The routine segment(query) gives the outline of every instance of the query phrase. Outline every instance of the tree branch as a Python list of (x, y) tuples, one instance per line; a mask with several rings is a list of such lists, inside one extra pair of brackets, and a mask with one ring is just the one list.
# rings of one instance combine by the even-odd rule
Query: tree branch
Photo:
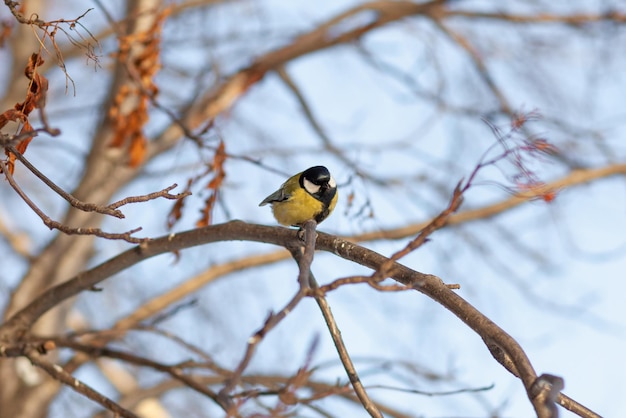
[(9, 171), (7, 166), (4, 162), (0, 160), (0, 171), (4, 173), (10, 185), (28, 206), (32, 209), (48, 228), (52, 229), (56, 229), (68, 235), (90, 235), (108, 239), (123, 240), (128, 242), (137, 244), (147, 240), (144, 238), (138, 238), (131, 236), (143, 228), (139, 227), (123, 233), (110, 233), (102, 231), (100, 228), (73, 228), (52, 219), (43, 212), (26, 194), (18, 185)]
[[(320, 292), (313, 292), (313, 295), (323, 316), (339, 357), (350, 382), (358, 398), (365, 409), (373, 418), (382, 418), (383, 416), (376, 404), (370, 398), (362, 383), (343, 340), (341, 333), (324, 293)], [(314, 291), (320, 288), (311, 272), (310, 276), (311, 286)]]
[(113, 412), (118, 416), (126, 418), (140, 418), (130, 411), (122, 407), (110, 399), (103, 395), (84, 383), (75, 378), (64, 370), (60, 365), (50, 363), (40, 359), (38, 354), (32, 353), (25, 356), (35, 365), (40, 368), (50, 375), (54, 379), (59, 381), (78, 393), (96, 402), (105, 408)]
[[(232, 221), (225, 224), (210, 226), (167, 236), (146, 242), (115, 257), (45, 292), (10, 318), (0, 328), (0, 340), (7, 345), (23, 338), (33, 323), (47, 311), (68, 298), (92, 287), (118, 272), (148, 258), (164, 253), (209, 243), (230, 240), (245, 240), (269, 243), (288, 247), (298, 240), (296, 231), (284, 228), (249, 224), (239, 221)], [(492, 352), (498, 351), (494, 357), (510, 371), (521, 379), (530, 399), (538, 413), (545, 405), (532, 394), (532, 388), (535, 387), (537, 376), (524, 351), (512, 337), (470, 304), (446, 286), (440, 278), (412, 270), (398, 263), (395, 263), (388, 273), (391, 278), (428, 296), (445, 307), (481, 336)], [(330, 235), (318, 232), (317, 249), (334, 253), (341, 257), (368, 267), (376, 271), (382, 265), (388, 262), (388, 258), (368, 249)], [(261, 332), (268, 330), (281, 320), (279, 315), (268, 318)], [(305, 294), (301, 289), (285, 309), (289, 309), (292, 303), (294, 307)], [(253, 351), (256, 341), (249, 341), (248, 351)], [(241, 370), (245, 369), (246, 363), (242, 361)], [(287, 315), (284, 308), (282, 314)]]

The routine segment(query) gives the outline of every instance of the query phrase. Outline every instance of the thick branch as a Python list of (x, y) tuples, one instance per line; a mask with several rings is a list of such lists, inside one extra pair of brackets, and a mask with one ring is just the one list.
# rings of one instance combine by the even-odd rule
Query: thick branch
[[(144, 243), (113, 258), (92, 269), (48, 290), (10, 318), (0, 329), (0, 341), (11, 344), (23, 337), (37, 319), (50, 309), (68, 298), (92, 287), (122, 270), (148, 258), (164, 253), (204, 244), (228, 240), (247, 240), (288, 246), (296, 240), (295, 231), (284, 228), (249, 224), (239, 221), (234, 221), (224, 224), (216, 225), (167, 236)], [(501, 362), (503, 357), (511, 364), (507, 368), (521, 379), (527, 392), (537, 411), (545, 406), (542, 399), (534, 399), (531, 394), (536, 382), (537, 376), (531, 364), (523, 350), (513, 338), (470, 304), (447, 287), (438, 277), (414, 271), (396, 262), (389, 271), (390, 277), (425, 294), (442, 305), (453, 313), (484, 339), (486, 343), (502, 351), (503, 356), (495, 356)], [(317, 249), (331, 252), (341, 257), (377, 271), (389, 259), (375, 252), (330, 235), (318, 232)]]
[(444, 14), (448, 17), (462, 17), (472, 19), (480, 19), (497, 21), (501, 21), (507, 23), (514, 23), (527, 24), (531, 23), (544, 24), (555, 24), (584, 25), (592, 23), (605, 22), (626, 23), (626, 13), (615, 10), (610, 10), (605, 13), (594, 13), (562, 14), (564, 15), (545, 13), (527, 14), (494, 13), (457, 10), (449, 10)]
[[(203, 121), (214, 119), (217, 115), (227, 110), (246, 92), (249, 87), (264, 77), (267, 72), (278, 68), (282, 65), (299, 57), (334, 46), (355, 41), (372, 30), (407, 17), (418, 15), (440, 14), (448, 0), (434, 0), (426, 3), (417, 3), (406, 1), (375, 1), (363, 4), (350, 9), (319, 25), (311, 31), (300, 36), (288, 45), (265, 54), (260, 57), (249, 67), (238, 72), (226, 80), (214, 91), (209, 93), (196, 108), (200, 111), (192, 118), (191, 125), (196, 127)], [(366, 23), (355, 27), (354, 22), (362, 18)]]
[[(448, 225), (455, 225), (489, 218), (521, 205), (526, 202), (539, 198), (546, 193), (552, 191), (559, 191), (572, 186), (590, 183), (598, 179), (620, 175), (626, 175), (626, 164), (616, 164), (598, 168), (574, 170), (568, 174), (559, 179), (523, 193), (519, 193), (505, 200), (478, 208), (467, 210), (451, 215), (447, 222)], [(419, 233), (430, 221), (426, 221), (399, 228), (365, 233), (350, 237), (350, 239), (358, 242), (385, 239), (399, 239)]]

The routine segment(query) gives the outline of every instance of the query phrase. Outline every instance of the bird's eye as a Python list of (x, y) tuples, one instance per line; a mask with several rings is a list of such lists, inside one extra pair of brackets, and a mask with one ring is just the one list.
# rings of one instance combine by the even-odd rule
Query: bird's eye
[(312, 194), (319, 192), (320, 188), (320, 186), (315, 184), (307, 179), (308, 178), (304, 178), (303, 181), (303, 185), (306, 191)]

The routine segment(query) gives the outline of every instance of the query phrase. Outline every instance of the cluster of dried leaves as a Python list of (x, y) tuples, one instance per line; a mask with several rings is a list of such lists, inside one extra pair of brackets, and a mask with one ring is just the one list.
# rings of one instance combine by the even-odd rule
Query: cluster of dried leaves
[(146, 30), (118, 36), (119, 48), (117, 55), (117, 59), (124, 64), (130, 76), (136, 82), (126, 84), (119, 90), (109, 111), (109, 117), (113, 132), (112, 147), (128, 147), (128, 164), (132, 167), (138, 167), (145, 159), (147, 139), (143, 129), (149, 120), (149, 103), (155, 99), (159, 91), (154, 79), (160, 68), (161, 35), (163, 25), (171, 10), (167, 8), (160, 12), (158, 18), (154, 20), (152, 26)]
[[(82, 227), (74, 228), (49, 218), (20, 187), (12, 176), (17, 159), (38, 178), (75, 208), (88, 212), (96, 212), (121, 218), (125, 217), (118, 208), (129, 203), (143, 202), (158, 198), (178, 200), (188, 195), (188, 191), (174, 195), (169, 193), (176, 185), (145, 195), (128, 197), (108, 205), (99, 205), (79, 200), (58, 186), (29, 162), (23, 155), (32, 139), (42, 131), (54, 136), (60, 134), (59, 130), (49, 126), (45, 112), (46, 96), (48, 81), (38, 70), (44, 64), (43, 53), (50, 52), (44, 41), (48, 39), (57, 58), (56, 62), (64, 71), (67, 79), (71, 79), (65, 70), (63, 59), (55, 37), (64, 24), (73, 31), (88, 11), (75, 19), (45, 22), (37, 19), (19, 22), (40, 28), (44, 34), (39, 38), (39, 51), (31, 55), (24, 72), (29, 82), (25, 99), (0, 114), (0, 130), (12, 122), (16, 123), (15, 133), (3, 134), (0, 141), (8, 160), (0, 162), (0, 173), (5, 167), (8, 183), (48, 227), (72, 235), (93, 235), (104, 238), (125, 240), (134, 243), (140, 243), (146, 239), (131, 236), (142, 229), (137, 228), (121, 233), (107, 233), (98, 228)], [(131, 81), (119, 88), (109, 115), (113, 133), (109, 146), (125, 147), (128, 165), (135, 168), (144, 161), (147, 141), (143, 130), (149, 119), (149, 104), (159, 92), (154, 79), (160, 67), (159, 60), (162, 25), (170, 12), (166, 7), (148, 30), (119, 37), (120, 46), (118, 56)], [(35, 129), (30, 119), (32, 112), (38, 108), (42, 127)], [(87, 56), (91, 58), (93, 51), (89, 43), (77, 43), (86, 48)], [(13, 14), (21, 16), (21, 10), (13, 7)], [(78, 42), (68, 35), (73, 45)]]
[[(212, 214), (219, 195), (219, 191), (223, 184), (226, 174), (224, 166), (227, 157), (224, 141), (220, 141), (215, 151), (212, 162), (208, 164), (203, 172), (196, 176), (188, 179), (185, 191), (190, 196), (193, 186), (207, 179), (209, 179), (203, 189), (208, 190), (209, 196), (205, 199), (200, 218), (196, 222), (196, 227), (209, 226), (212, 222)], [(170, 229), (183, 217), (184, 199), (179, 199), (174, 204), (168, 215), (167, 225)]]
[[(14, 145), (17, 150), (23, 154), (26, 150), (33, 137), (37, 134), (29, 120), (29, 116), (34, 109), (43, 109), (48, 88), (48, 80), (42, 75), (38, 73), (37, 68), (45, 62), (39, 53), (33, 53), (30, 58), (24, 72), (29, 82), (26, 98), (23, 102), (16, 103), (14, 107), (3, 112), (0, 116), (0, 129), (4, 128), (9, 122), (15, 122), (19, 124), (16, 130), (15, 135), (6, 139), (10, 142), (5, 145)], [(5, 153), (8, 157), (8, 169), (12, 175), (14, 171), (14, 164), (16, 156), (5, 148)]]

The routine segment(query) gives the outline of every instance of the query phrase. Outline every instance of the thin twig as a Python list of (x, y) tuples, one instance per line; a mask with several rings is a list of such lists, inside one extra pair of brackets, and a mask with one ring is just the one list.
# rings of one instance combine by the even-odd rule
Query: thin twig
[(156, 199), (159, 198), (164, 198), (170, 200), (176, 200), (181, 199), (192, 194), (190, 191), (185, 191), (181, 193), (175, 194), (171, 194), (168, 192), (179, 186), (175, 183), (162, 190), (144, 195), (127, 197), (119, 201), (113, 203), (107, 206), (108, 208), (115, 209), (130, 203), (138, 203)]
[(273, 329), (304, 299), (308, 292), (308, 287), (303, 288), (301, 286), (298, 291), (286, 305), (281, 310), (276, 313), (270, 313), (265, 321), (264, 325), (251, 336), (248, 340), (246, 350), (236, 369), (218, 394), (223, 401), (230, 400), (230, 393), (240, 381), (243, 373), (249, 364), (255, 352), (258, 345), (269, 332)]
[[(332, 313), (329, 305), (323, 293), (314, 291), (313, 295), (318, 305), (326, 323), (340, 359), (343, 365), (349, 380), (357, 396), (367, 412), (374, 418), (382, 418), (383, 416), (376, 404), (371, 400), (364, 387), (358, 375), (341, 335), (341, 333)], [(310, 273), (310, 285), (314, 290), (319, 288), (319, 287), (312, 273)]]
[(30, 171), (50, 188), (65, 200), (73, 207), (86, 212), (95, 212), (113, 216), (121, 219), (125, 217), (122, 212), (111, 207), (107, 207), (81, 201), (65, 191), (41, 172), (32, 164), (12, 145), (4, 147), (18, 158), (17, 159)]
[(184, 362), (179, 364), (167, 365), (130, 353), (104, 347), (87, 345), (76, 342), (70, 339), (58, 338), (60, 339), (48, 339), (54, 342), (57, 346), (69, 348), (85, 353), (95, 358), (100, 357), (106, 357), (120, 360), (134, 365), (146, 367), (169, 374), (173, 378), (182, 382), (192, 389), (212, 399), (219, 405), (226, 410), (227, 406), (221, 403), (218, 395), (210, 389), (204, 385), (199, 383), (190, 376), (184, 375), (183, 368), (199, 367), (206, 368), (206, 363), (188, 362)]
[(257, 346), (267, 334), (269, 332), (292, 311), (309, 292), (310, 288), (310, 266), (313, 260), (315, 247), (316, 231), (316, 224), (315, 220), (311, 220), (304, 223), (304, 232), (305, 246), (303, 254), (299, 241), (287, 247), (293, 254), (297, 254), (297, 261), (300, 267), (298, 278), (299, 287), (298, 291), (285, 307), (275, 314), (271, 313), (266, 320), (262, 328), (257, 331), (248, 341), (246, 351), (243, 357), (226, 384), (219, 393), (220, 397), (225, 397), (229, 395), (238, 383), (243, 373), (247, 367), (253, 356)]
[[(369, 397), (365, 390), (343, 341), (341, 334), (324, 294), (318, 291), (319, 287), (310, 269), (312, 263), (317, 235), (316, 229), (316, 222), (312, 220), (304, 223), (304, 231), (305, 247), (303, 252), (298, 246), (288, 248), (299, 267), (299, 277), (300, 289), (298, 293), (305, 292), (314, 297), (321, 311), (330, 333), (340, 359), (343, 365), (350, 382), (357, 396), (368, 413), (375, 418), (382, 418), (382, 414), (376, 405)], [(307, 292), (310, 288), (312, 292)]]
[(487, 386), (475, 388), (464, 388), (455, 390), (434, 392), (432, 391), (424, 391), (415, 389), (411, 389), (396, 387), (385, 385), (376, 385), (368, 386), (368, 390), (375, 389), (385, 389), (394, 391), (428, 396), (430, 397), (441, 396), (447, 396), (460, 394), (465, 393), (471, 393), (482, 392), (491, 390), (495, 387), (495, 383)]
[(138, 244), (146, 241), (146, 238), (140, 238), (132, 237), (133, 234), (142, 230), (141, 227), (122, 233), (107, 233), (98, 228), (75, 228), (69, 227), (59, 222), (53, 220), (44, 213), (23, 191), (16, 182), (4, 162), (0, 160), (0, 169), (5, 175), (10, 185), (28, 206), (38, 215), (45, 225), (52, 229), (56, 229), (68, 235), (92, 235), (108, 239), (117, 239)]
[(40, 368), (50, 375), (51, 377), (67, 386), (78, 393), (98, 403), (108, 410), (112, 411), (118, 416), (126, 418), (139, 418), (136, 414), (122, 407), (115, 402), (74, 377), (63, 369), (60, 365), (41, 360), (36, 353), (25, 355), (30, 360), (32, 364)]
[(437, 230), (445, 226), (448, 222), (450, 218), (459, 208), (463, 201), (463, 194), (466, 189), (461, 187), (462, 182), (459, 182), (454, 190), (453, 195), (448, 205), (439, 215), (434, 218), (420, 231), (418, 235), (403, 248), (395, 253), (372, 275), (371, 280), (374, 285), (389, 276), (389, 272), (393, 267), (395, 262), (421, 246), (427, 242), (430, 235)]
[[(522, 204), (539, 198), (548, 191), (560, 190), (590, 183), (602, 179), (626, 175), (626, 164), (615, 164), (596, 168), (575, 170), (562, 177), (535, 189), (519, 191), (509, 198), (495, 203), (453, 214), (447, 221), (447, 225), (459, 225), (496, 216)], [(364, 233), (350, 237), (350, 240), (357, 242), (381, 240), (388, 240), (401, 239), (418, 233), (426, 227), (431, 221), (426, 221), (398, 228)]]
[(38, 15), (34, 14), (29, 20), (19, 11), (20, 3), (16, 1), (9, 0), (5, 0), (4, 2), (18, 22), (23, 24), (41, 26), (45, 26), (46, 22), (40, 19)]
[(558, 396), (557, 401), (559, 405), (581, 417), (590, 418), (601, 418), (601, 416), (573, 399), (562, 393), (559, 393)]
[(527, 14), (514, 14), (502, 12), (480, 12), (468, 10), (451, 9), (445, 11), (446, 17), (460, 17), (481, 20), (503, 21), (507, 23), (522, 24), (522, 25), (531, 23), (544, 24), (566, 24), (574, 26), (585, 27), (589, 24), (599, 22), (605, 22), (626, 23), (626, 13), (618, 10), (607, 9), (605, 13), (586, 13), (560, 14), (545, 13)]
[[(234, 388), (238, 385), (243, 373), (252, 359), (258, 345), (268, 333), (278, 325), (304, 298), (307, 293), (307, 289), (301, 288), (287, 304), (277, 313), (270, 313), (265, 321), (264, 325), (251, 336), (248, 340), (246, 350), (238, 365), (230, 377), (226, 382), (223, 388), (219, 391), (218, 396), (224, 403), (228, 402), (232, 404), (230, 394)], [(230, 409), (226, 412), (232, 412)]]
[[(296, 234), (285, 228), (249, 224), (239, 221), (232, 221), (227, 223), (192, 230), (155, 239), (127, 251), (44, 292), (0, 325), (0, 340), (13, 341), (27, 333), (34, 322), (50, 309), (70, 297), (92, 287), (116, 273), (143, 260), (161, 254), (208, 243), (229, 240), (248, 240), (286, 246), (297, 239)], [(508, 358), (512, 367), (505, 367), (521, 379), (533, 404), (534, 400), (529, 392), (538, 377), (522, 347), (506, 332), (459, 295), (447, 288), (440, 278), (412, 270), (396, 262), (390, 272), (395, 280), (405, 285), (410, 286), (436, 301), (455, 315), (469, 327), (482, 337), (490, 350), (495, 347), (505, 354), (499, 358), (492, 352), (497, 360)], [(330, 252), (338, 256), (376, 270), (389, 259), (380, 254), (334, 236), (317, 232), (316, 249)], [(567, 400), (569, 410), (581, 411), (581, 416), (589, 417), (596, 416), (586, 412), (588, 410), (565, 397), (559, 396), (557, 401), (561, 404)], [(281, 312), (286, 317), (289, 307), (297, 305), (298, 297)], [(272, 314), (271, 325), (275, 326), (279, 321)]]

